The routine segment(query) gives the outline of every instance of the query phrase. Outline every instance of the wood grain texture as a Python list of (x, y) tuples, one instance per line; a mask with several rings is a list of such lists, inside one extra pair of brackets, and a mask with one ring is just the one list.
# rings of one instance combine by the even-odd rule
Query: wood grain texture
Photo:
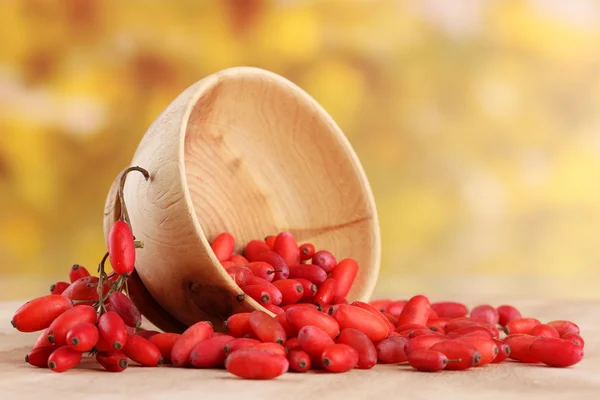
[[(243, 293), (224, 271), (210, 250), (209, 242), (223, 231), (230, 231), (237, 240), (237, 251), (250, 240), (283, 231), (292, 231), (300, 242), (311, 241), (318, 248), (327, 248), (340, 258), (353, 257), (361, 267), (349, 299), (368, 299), (377, 280), (380, 257), (380, 237), (377, 213), (368, 182), (358, 159), (344, 135), (324, 110), (300, 88), (276, 75), (256, 68), (233, 68), (211, 75), (187, 89), (157, 118), (140, 143), (132, 162), (150, 171), (151, 179), (147, 182), (139, 175), (130, 173), (125, 189), (125, 196), (135, 236), (146, 244), (139, 252), (136, 267), (140, 280), (157, 304), (175, 319), (187, 325), (202, 319), (210, 320), (218, 328), (231, 313), (263, 308)], [(113, 184), (106, 203), (104, 225), (106, 234), (116, 216), (115, 188)], [(154, 316), (153, 322), (162, 327), (160, 316)]]
[[(400, 398), (407, 399), (442, 399), (446, 400), (567, 399), (596, 400), (600, 391), (600, 302), (532, 301), (516, 301), (511, 301), (527, 315), (538, 317), (542, 320), (569, 318), (579, 323), (586, 343), (586, 356), (581, 363), (571, 368), (557, 369), (511, 363), (483, 367), (464, 372), (447, 372), (432, 374), (415, 372), (404, 366), (379, 366), (367, 371), (356, 370), (343, 374), (310, 373), (306, 374), (289, 373), (273, 381), (242, 381), (223, 371), (211, 370), (176, 369), (167, 366), (153, 369), (132, 366), (123, 373), (115, 374), (101, 371), (92, 359), (86, 360), (82, 366), (62, 375), (31, 367), (24, 363), (23, 356), (35, 340), (36, 334), (21, 334), (14, 331), (8, 321), (21, 302), (0, 304), (0, 326), (0, 398), (4, 400), (21, 399), (103, 399), (122, 400), (134, 398), (155, 399), (183, 399), (200, 397), (204, 399), (242, 399), (246, 400), (274, 398), (289, 399), (325, 398), (332, 399)], [(478, 301), (468, 301), (469, 306), (477, 305)], [(505, 298), (494, 304), (510, 300)]]

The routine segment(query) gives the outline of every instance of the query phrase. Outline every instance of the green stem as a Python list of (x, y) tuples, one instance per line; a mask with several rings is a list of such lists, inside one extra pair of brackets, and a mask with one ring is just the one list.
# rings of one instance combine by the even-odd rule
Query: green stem
[(103, 290), (105, 277), (107, 276), (104, 269), (104, 265), (109, 256), (107, 251), (100, 263), (98, 269), (99, 273), (98, 290), (99, 306), (99, 310), (100, 316), (104, 312), (106, 312), (106, 307), (103, 300), (105, 300)]

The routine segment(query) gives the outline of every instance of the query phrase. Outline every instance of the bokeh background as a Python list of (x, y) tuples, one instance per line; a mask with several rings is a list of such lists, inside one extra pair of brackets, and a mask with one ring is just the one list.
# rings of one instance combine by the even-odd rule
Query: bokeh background
[(49, 284), (64, 277), (73, 262), (93, 267), (103, 253), (102, 214), (106, 192), (115, 175), (127, 164), (147, 127), (183, 89), (206, 75), (230, 66), (251, 65), (271, 70), (291, 79), (315, 97), (332, 115), (350, 139), (364, 165), (376, 197), (384, 240), (379, 292), (426, 293), (437, 297), (468, 293), (484, 296), (600, 298), (600, 2), (592, 0), (451, 0), (380, 1), (376, 0), (214, 0), (4, 0), (0, 1), (0, 289), (0, 299), (23, 298), (45, 293)]

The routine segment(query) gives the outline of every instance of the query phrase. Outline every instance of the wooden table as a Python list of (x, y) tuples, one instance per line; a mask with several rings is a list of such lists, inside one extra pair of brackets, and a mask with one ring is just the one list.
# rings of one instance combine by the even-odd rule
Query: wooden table
[[(579, 323), (586, 343), (586, 358), (573, 368), (559, 369), (513, 363), (486, 366), (465, 372), (420, 373), (399, 365), (380, 365), (369, 371), (357, 370), (342, 374), (311, 373), (307, 374), (287, 374), (273, 381), (247, 381), (238, 379), (224, 371), (181, 369), (163, 367), (150, 369), (132, 366), (122, 373), (106, 373), (90, 360), (75, 370), (61, 374), (31, 367), (22, 360), (37, 334), (22, 334), (13, 330), (9, 323), (12, 313), (22, 302), (0, 303), (0, 345), (0, 400), (17, 399), (108, 399), (115, 400), (132, 398), (155, 399), (182, 399), (186, 398), (247, 400), (328, 398), (353, 399), (381, 398), (465, 400), (518, 399), (600, 399), (600, 302), (570, 302), (516, 301), (511, 303), (517, 306), (526, 314), (545, 321), (553, 319), (571, 319)], [(468, 305), (475, 305), (478, 301), (469, 301)]]

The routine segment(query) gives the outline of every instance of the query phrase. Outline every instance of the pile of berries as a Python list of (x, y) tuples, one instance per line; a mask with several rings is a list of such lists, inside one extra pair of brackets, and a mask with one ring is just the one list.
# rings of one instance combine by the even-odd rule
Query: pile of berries
[[(371, 369), (377, 364), (407, 364), (418, 371), (464, 370), (510, 359), (522, 363), (542, 363), (552, 367), (568, 367), (582, 361), (584, 343), (578, 326), (573, 322), (561, 320), (543, 324), (535, 318), (523, 318), (517, 309), (508, 305), (499, 306), (481, 305), (469, 310), (464, 304), (453, 302), (431, 303), (427, 296), (417, 295), (408, 300), (376, 300), (369, 303), (358, 301), (349, 304), (346, 298), (360, 268), (355, 260), (348, 258), (339, 261), (327, 250), (316, 251), (310, 243), (298, 245), (293, 235), (288, 232), (249, 242), (241, 254), (234, 254), (235, 243), (232, 234), (222, 233), (210, 244), (216, 256), (239, 288), (275, 315), (260, 311), (234, 314), (226, 320), (227, 333), (215, 332), (211, 323), (206, 321), (197, 322), (182, 333), (166, 333), (141, 329), (142, 316), (127, 294), (127, 279), (134, 270), (136, 249), (144, 247), (133, 235), (123, 196), (126, 175), (132, 171), (141, 172), (147, 180), (149, 173), (138, 167), (131, 167), (122, 175), (119, 193), (122, 215), (109, 232), (107, 252), (98, 266), (98, 276), (94, 276), (84, 267), (74, 264), (69, 273), (70, 283), (58, 282), (50, 287), (51, 294), (29, 301), (16, 311), (11, 323), (19, 332), (42, 332), (25, 358), (30, 365), (62, 372), (77, 366), (87, 352), (107, 371), (120, 372), (127, 368), (130, 360), (148, 368), (168, 363), (176, 367), (201, 368), (224, 368), (234, 375), (248, 379), (272, 379), (288, 371), (303, 372), (313, 369), (339, 373), (355, 369)], [(103, 266), (108, 259), (115, 271), (107, 275)]]
[(355, 259), (347, 258), (338, 262), (333, 254), (326, 250), (315, 251), (315, 246), (309, 243), (298, 245), (293, 235), (288, 232), (282, 232), (275, 236), (268, 236), (263, 240), (252, 240), (245, 247), (242, 255), (234, 253), (235, 242), (233, 236), (228, 232), (219, 234), (211, 244), (213, 252), (234, 281), (246, 294), (270, 311), (276, 314), (282, 311), (281, 306), (299, 303), (313, 303), (327, 310), (334, 304), (348, 304), (346, 297), (357, 275), (359, 266)]

